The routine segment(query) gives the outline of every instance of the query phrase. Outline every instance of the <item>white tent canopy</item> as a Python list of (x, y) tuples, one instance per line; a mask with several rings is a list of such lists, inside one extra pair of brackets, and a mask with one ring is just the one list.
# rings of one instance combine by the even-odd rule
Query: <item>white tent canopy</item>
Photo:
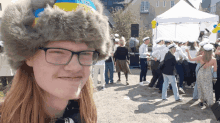
[(167, 11), (162, 14), (158, 16), (157, 16), (155, 20), (160, 24), (161, 23), (178, 23), (195, 22), (217, 22), (219, 19), (218, 15), (211, 14), (197, 10), (192, 7), (187, 3), (184, 0), (180, 0), (177, 4)]
[[(153, 36), (154, 34), (153, 40), (156, 40), (157, 38), (161, 38), (170, 40), (177, 39), (180, 41), (184, 41), (197, 40), (199, 36), (200, 31), (204, 31), (206, 27), (210, 32), (214, 29), (213, 25), (217, 24), (220, 16), (207, 13), (197, 10), (191, 6), (183, 0), (180, 0), (176, 5), (167, 11), (160, 15), (155, 18), (155, 19), (158, 24), (158, 26), (154, 29), (153, 30)], [(211, 42), (215, 42), (217, 37), (216, 33), (212, 33), (209, 38)]]

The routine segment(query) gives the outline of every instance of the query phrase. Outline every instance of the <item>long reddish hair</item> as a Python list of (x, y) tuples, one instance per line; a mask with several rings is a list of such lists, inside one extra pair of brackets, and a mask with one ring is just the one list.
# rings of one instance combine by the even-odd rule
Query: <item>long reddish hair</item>
[[(45, 123), (51, 120), (51, 118), (48, 113), (47, 115), (45, 108), (40, 104), (44, 104), (45, 97), (42, 95), (44, 95), (44, 91), (39, 86), (36, 82), (34, 78), (33, 68), (28, 66), (25, 62), (17, 71), (15, 75), (9, 92), (8, 92), (4, 101), (0, 106), (1, 119), (1, 123)], [(93, 98), (93, 88), (91, 84), (92, 82), (91, 78), (89, 78), (85, 85), (82, 89), (81, 93), (81, 97), (78, 102), (79, 102), (81, 119), (82, 119), (87, 123), (96, 123), (97, 121), (97, 113), (95, 104)]]

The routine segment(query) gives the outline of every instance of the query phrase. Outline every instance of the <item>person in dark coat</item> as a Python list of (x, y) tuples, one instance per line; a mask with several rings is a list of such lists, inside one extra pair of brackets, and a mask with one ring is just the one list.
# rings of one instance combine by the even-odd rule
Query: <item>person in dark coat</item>
[(129, 59), (128, 52), (128, 48), (125, 47), (125, 38), (123, 37), (121, 37), (119, 41), (119, 45), (121, 46), (117, 47), (116, 53), (115, 51), (114, 55), (115, 59), (116, 71), (118, 74), (118, 82), (121, 82), (120, 74), (121, 76), (120, 72), (124, 72), (126, 79), (126, 85), (129, 85), (128, 78), (128, 74), (131, 74), (129, 66)]
[(215, 53), (216, 54), (217, 68), (217, 80), (214, 86), (215, 92), (215, 98), (217, 102), (220, 98), (220, 43), (218, 43), (218, 46)]
[(182, 100), (179, 96), (179, 91), (178, 93), (177, 85), (175, 77), (175, 70), (176, 72), (175, 67), (177, 62), (175, 58), (174, 54), (176, 51), (176, 45), (174, 44), (170, 44), (168, 47), (169, 51), (167, 52), (165, 56), (163, 65), (162, 66), (162, 73), (164, 80), (162, 91), (162, 98), (163, 100), (167, 100), (167, 91), (169, 84), (170, 81), (172, 86), (172, 87), (176, 102), (177, 101), (182, 101)]

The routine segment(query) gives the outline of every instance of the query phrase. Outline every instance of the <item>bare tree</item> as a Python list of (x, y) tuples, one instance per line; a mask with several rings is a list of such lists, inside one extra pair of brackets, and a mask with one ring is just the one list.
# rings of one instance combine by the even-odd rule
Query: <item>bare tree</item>
[[(113, 18), (115, 22), (114, 28), (112, 29), (111, 30), (111, 35), (112, 33), (114, 34), (116, 33), (120, 35), (120, 36), (124, 36), (126, 40), (126, 45), (128, 48), (129, 44), (129, 40), (131, 36), (131, 24), (140, 24), (141, 20), (136, 16), (135, 15), (139, 14), (137, 13), (133, 13), (128, 9), (127, 8), (126, 12), (121, 9), (117, 9), (119, 10), (114, 10), (112, 16), (113, 14)], [(143, 42), (142, 38), (149, 36), (147, 37), (151, 37), (152, 35), (152, 29), (148, 30), (144, 27), (139, 27), (139, 37), (136, 38), (140, 41), (140, 42), (138, 46), (136, 47), (139, 48), (139, 47)], [(148, 45), (151, 46), (151, 44)]]

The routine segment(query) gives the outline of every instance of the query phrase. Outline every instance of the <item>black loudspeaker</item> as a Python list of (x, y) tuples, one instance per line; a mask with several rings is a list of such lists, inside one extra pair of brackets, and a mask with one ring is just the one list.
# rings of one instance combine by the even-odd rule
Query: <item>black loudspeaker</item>
[(134, 54), (133, 52), (131, 55), (130, 53), (130, 66), (135, 66), (139, 67), (139, 54), (137, 53)]
[(131, 37), (139, 37), (139, 24), (131, 24)]

